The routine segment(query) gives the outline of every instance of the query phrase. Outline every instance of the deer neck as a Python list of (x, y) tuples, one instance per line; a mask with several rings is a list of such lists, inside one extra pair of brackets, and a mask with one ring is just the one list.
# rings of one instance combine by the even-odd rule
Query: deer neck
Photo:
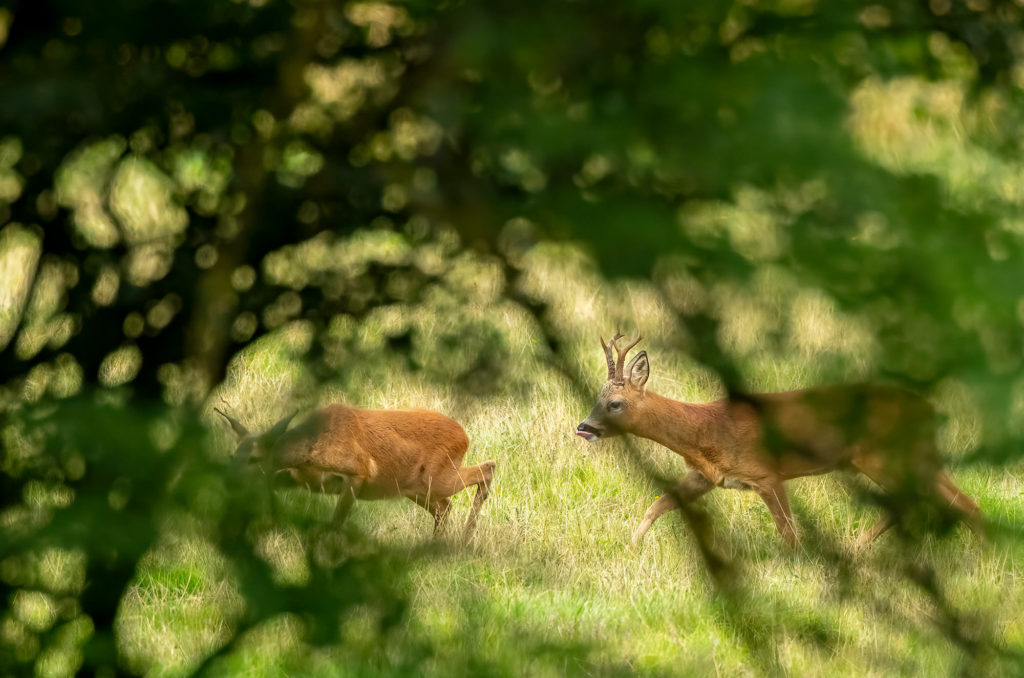
[(629, 433), (652, 440), (681, 454), (694, 448), (708, 433), (715, 416), (716, 403), (702, 404), (695, 404), (683, 402), (664, 397), (648, 390), (644, 395), (643, 405)]

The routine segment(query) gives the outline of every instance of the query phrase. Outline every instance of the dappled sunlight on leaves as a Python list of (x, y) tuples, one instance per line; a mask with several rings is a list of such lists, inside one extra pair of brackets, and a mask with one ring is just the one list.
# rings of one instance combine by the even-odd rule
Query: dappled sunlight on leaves
[[(863, 2), (428, 3), (225, 0), (75, 5), (37, 1), (0, 12), (0, 550), (0, 672), (67, 675), (79, 672), (166, 675), (261, 673), (339, 675), (1011, 674), (1024, 660), (1015, 564), (1019, 559), (1024, 393), (1024, 162), (1021, 155), (1024, 11), (1014, 0), (902, 4)], [(606, 371), (597, 336), (643, 334), (655, 391), (680, 400), (766, 407), (756, 394), (851, 382), (898, 387), (939, 419), (924, 424), (963, 490), (980, 501), (989, 541), (964, 535), (948, 507), (931, 505), (914, 482), (915, 417), (880, 413), (874, 391), (820, 391), (788, 417), (763, 417), (765, 448), (845, 440), (878, 425), (904, 476), (890, 494), (842, 474), (790, 483), (801, 546), (784, 551), (765, 508), (752, 493), (718, 492), (659, 522), (641, 547), (628, 548), (630, 533), (654, 498), (671, 496), (686, 468), (660, 445), (628, 437), (589, 446), (573, 435)], [(460, 420), (471, 438), (467, 460), (496, 459), (496, 482), (473, 541), (428, 537), (430, 516), (410, 502), (363, 502), (345, 527), (330, 524), (332, 499), (297, 488), (281, 490), (227, 463), (230, 435), (214, 406), (260, 432), (293, 412), (340, 402), (367, 408), (430, 408)], [(881, 513), (897, 523), (875, 549), (859, 553), (854, 542)], [(471, 498), (457, 496), (452, 511), (465, 516)]]

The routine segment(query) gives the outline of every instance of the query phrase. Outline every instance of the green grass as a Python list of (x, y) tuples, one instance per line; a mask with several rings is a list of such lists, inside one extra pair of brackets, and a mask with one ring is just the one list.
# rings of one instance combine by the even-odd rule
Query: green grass
[[(969, 636), (989, 636), (997, 646), (1021, 653), (1024, 643), (1024, 541), (998, 534), (983, 542), (964, 529), (917, 544), (911, 554), (890, 534), (858, 557), (848, 551), (878, 513), (856, 501), (857, 481), (839, 476), (806, 478), (787, 484), (799, 526), (841, 550), (838, 562), (815, 548), (785, 549), (763, 504), (751, 493), (717, 490), (699, 502), (712, 521), (716, 551), (735, 564), (741, 586), (730, 595), (716, 586), (678, 512), (661, 519), (638, 548), (629, 547), (630, 534), (660, 490), (639, 468), (623, 440), (587, 445), (572, 433), (591, 406), (546, 359), (540, 335), (523, 311), (499, 299), (500, 280), (492, 262), (466, 254), (422, 306), (377, 308), (362, 324), (339, 317), (323, 350), (336, 374), (317, 384), (301, 360), (312, 339), (308, 326), (291, 323), (234, 358), (226, 381), (206, 400), (210, 426), (225, 457), (232, 439), (211, 408), (222, 404), (251, 429), (264, 430), (285, 415), (339, 401), (361, 407), (427, 407), (460, 420), (472, 440), (466, 463), (497, 460), (496, 481), (471, 544), (457, 540), (472, 498), (458, 494), (448, 534), (433, 540), (431, 516), (409, 501), (357, 502), (344, 535), (350, 553), (408, 552), (408, 571), (396, 574), (410, 604), (398, 627), (379, 635), (373, 609), (350, 611), (336, 644), (318, 649), (303, 643), (303, 621), (283, 616), (252, 630), (213, 671), (222, 676), (682, 675), (907, 676), (1001, 673), (1000, 663), (965, 664), (968, 656), (940, 630), (943, 616), (926, 593), (899, 572), (906, 562), (930, 563)], [(566, 353), (593, 394), (603, 381), (604, 365), (597, 338), (619, 328), (643, 333), (652, 364), (651, 389), (670, 397), (703, 402), (721, 395), (715, 376), (685, 356), (691, 338), (664, 307), (712, 308), (722, 321), (719, 339), (753, 390), (770, 391), (863, 378), (871, 372), (877, 349), (867, 327), (781, 267), (766, 262), (748, 286), (703, 287), (669, 265), (661, 274), (661, 292), (648, 283), (604, 283), (581, 250), (570, 245), (544, 245), (526, 256), (522, 292), (548, 302), (550, 322), (568, 342)], [(117, 617), (120, 648), (132, 668), (154, 676), (180, 676), (224, 643), (245, 605), (215, 546), (183, 520), (144, 560)], [(935, 173), (957, 205), (982, 197), (1019, 208), (1019, 181), (988, 181), (1021, 173), (961, 140), (960, 91), (918, 81), (894, 99), (892, 87), (870, 82), (854, 102), (850, 126), (872, 157), (895, 170)], [(937, 387), (932, 400), (949, 418), (939, 437), (959, 486), (976, 498), (993, 526), (1019, 526), (1024, 522), (1024, 464), (992, 468), (956, 464), (981, 441), (980, 412), (968, 387), (952, 378)], [(712, 205), (692, 216), (696, 228), (724, 229), (743, 256), (770, 258), (763, 234), (785, 235), (753, 190), (740, 190), (734, 206)], [(278, 530), (255, 536), (280, 582), (303, 581), (310, 544), (297, 532)], [(487, 354), (472, 323), (498, 329), (504, 378), (497, 393), (477, 392), (458, 372)], [(341, 265), (357, 268), (363, 259), (397, 256), (389, 235), (373, 231), (338, 246)], [(329, 521), (334, 500), (296, 489), (277, 493), (286, 512)], [(663, 475), (682, 476), (682, 458), (648, 441), (633, 441), (640, 459)], [(385, 348), (387, 338), (414, 329), (417, 370)], [(309, 252), (268, 261), (267, 273), (287, 284)], [(196, 396), (187, 374), (168, 371), (168, 399), (175, 404)], [(65, 675), (77, 662), (69, 655), (44, 661), (40, 675)], [(75, 570), (59, 553), (41, 567), (44, 577)], [(25, 619), (48, 615), (46, 600), (26, 600)], [(0, 338), (11, 321), (12, 300), (0, 307)], [(915, 124), (920, 107), (932, 107), (933, 120)], [(444, 350), (441, 338), (453, 335), (463, 340)], [(836, 562), (853, 563), (845, 577)], [(444, 259), (426, 247), (420, 256)]]
[[(763, 504), (752, 493), (718, 490), (700, 501), (713, 523), (715, 548), (737, 566), (742, 588), (730, 598), (715, 586), (678, 512), (660, 520), (637, 549), (629, 546), (630, 533), (660, 490), (633, 462), (621, 439), (586, 445), (572, 433), (592, 403), (578, 398), (562, 376), (544, 365), (530, 327), (513, 307), (474, 305), (468, 311), (504, 324), (516, 378), (527, 390), (473, 398), (436, 378), (436, 370), (409, 371), (380, 349), (374, 320), (341, 331), (368, 359), (348, 363), (336, 382), (315, 388), (300, 359), (309, 335), (301, 325), (287, 328), (240, 355), (210, 405), (222, 401), (251, 428), (263, 430), (291, 410), (340, 401), (362, 407), (428, 407), (453, 415), (472, 438), (466, 464), (496, 459), (496, 480), (472, 544), (457, 539), (471, 500), (467, 492), (458, 496), (448, 533), (434, 541), (431, 516), (408, 501), (357, 502), (346, 534), (353, 552), (409, 551), (409, 566), (400, 583), (411, 604), (398, 627), (379, 637), (372, 610), (352, 612), (336, 645), (314, 650), (302, 642), (302, 622), (284, 617), (257, 629), (214, 669), (217, 675), (428, 676), (493, 673), (501, 675), (762, 675), (946, 675), (960, 671), (967, 657), (940, 632), (941, 615), (924, 592), (893, 571), (908, 557), (891, 534), (861, 556), (852, 556), (853, 541), (878, 515), (856, 501), (854, 480), (840, 476), (805, 478), (789, 483), (794, 510), (805, 534), (819, 533), (855, 564), (848, 578), (838, 575), (835, 562), (813, 548), (785, 549)], [(135, 666), (155, 676), (179, 675), (219, 646), (239, 612), (240, 600), (213, 547), (185, 529), (146, 560), (120, 615), (121, 645)], [(676, 331), (650, 291), (634, 286), (598, 286), (580, 258), (572, 270), (558, 249), (534, 261), (536, 284), (554, 305), (591, 389), (599, 387), (604, 367), (596, 337), (623, 316), (639, 319), (654, 366), (649, 388), (674, 397), (703, 401), (717, 396), (717, 383), (668, 346)], [(909, 559), (932, 564), (956, 610), (1001, 647), (1024, 646), (1022, 560), (1024, 549), (1017, 539), (980, 540), (962, 527), (944, 538), (926, 540)], [(869, 358), (826, 340), (770, 349), (749, 336), (736, 352), (751, 351), (755, 386), (766, 391), (803, 386), (825, 378), (816, 365), (835, 357), (855, 374)], [(1019, 526), (1022, 468), (955, 468), (956, 481), (979, 501), (986, 518), (999, 524)], [(977, 443), (964, 389), (949, 387), (936, 392), (936, 402), (953, 416), (940, 438), (954, 460)], [(260, 548), (283, 582), (303, 580), (307, 544), (297, 533), (275, 532), (259, 537)], [(277, 494), (284, 510), (328, 522), (334, 501), (296, 489)], [(649, 441), (634, 440), (639, 455), (662, 474), (681, 476), (686, 470), (681, 458)], [(428, 308), (405, 320), (428, 335), (446, 320)], [(819, 305), (817, 331), (842, 335), (841, 319)], [(211, 417), (226, 456), (232, 446), (227, 432)], [(424, 360), (443, 362), (448, 356), (423, 349)], [(996, 673), (998, 665), (974, 664), (970, 670)]]

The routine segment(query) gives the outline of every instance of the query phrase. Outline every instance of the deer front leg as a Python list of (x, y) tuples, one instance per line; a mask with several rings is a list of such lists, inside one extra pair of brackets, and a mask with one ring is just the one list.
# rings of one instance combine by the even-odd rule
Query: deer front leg
[(337, 527), (343, 525), (349, 513), (356, 496), (362, 484), (362, 479), (355, 479), (342, 476), (337, 476), (345, 481), (343, 486), (339, 492), (339, 500), (332, 519), (332, 523)]
[(769, 508), (777, 528), (785, 542), (791, 547), (796, 545), (797, 537), (794, 527), (794, 523), (788, 502), (787, 496), (782, 482), (778, 482), (764, 488), (758, 488), (757, 493)]
[(714, 484), (698, 471), (690, 471), (680, 482), (673, 491), (667, 493), (657, 499), (648, 509), (643, 520), (632, 535), (632, 545), (636, 546), (657, 519), (667, 512), (679, 508), (678, 500), (686, 503), (696, 499), (714, 488)]

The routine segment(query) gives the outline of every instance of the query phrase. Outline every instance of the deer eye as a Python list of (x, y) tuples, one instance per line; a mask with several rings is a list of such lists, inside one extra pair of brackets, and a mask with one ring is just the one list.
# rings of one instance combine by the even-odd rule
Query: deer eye
[(608, 407), (610, 411), (619, 411), (623, 409), (625, 405), (624, 401), (617, 400), (609, 403)]

